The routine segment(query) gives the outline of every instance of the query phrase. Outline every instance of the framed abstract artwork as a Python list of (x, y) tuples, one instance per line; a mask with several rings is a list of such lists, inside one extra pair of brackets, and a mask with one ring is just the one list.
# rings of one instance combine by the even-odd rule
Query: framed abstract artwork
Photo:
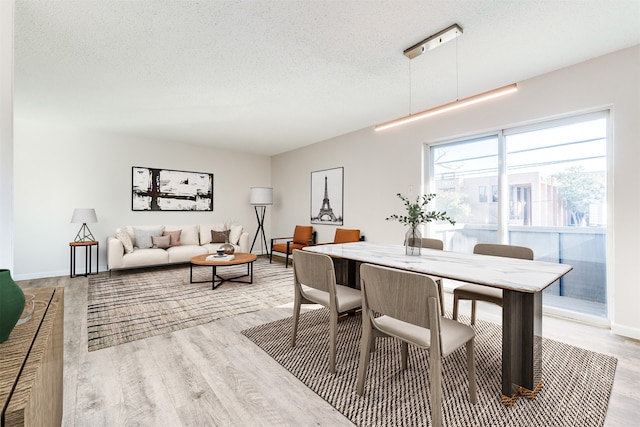
[(311, 224), (343, 225), (343, 191), (344, 187), (343, 178), (343, 166), (336, 168), (311, 172)]
[(132, 211), (213, 211), (213, 174), (202, 172), (194, 172), (142, 167), (132, 167)]

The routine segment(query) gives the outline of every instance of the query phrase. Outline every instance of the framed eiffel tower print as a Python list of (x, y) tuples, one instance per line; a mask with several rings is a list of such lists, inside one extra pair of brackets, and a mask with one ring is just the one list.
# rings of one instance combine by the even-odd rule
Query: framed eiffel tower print
[(343, 225), (343, 166), (336, 168), (311, 172), (311, 212), (310, 219), (312, 224)]

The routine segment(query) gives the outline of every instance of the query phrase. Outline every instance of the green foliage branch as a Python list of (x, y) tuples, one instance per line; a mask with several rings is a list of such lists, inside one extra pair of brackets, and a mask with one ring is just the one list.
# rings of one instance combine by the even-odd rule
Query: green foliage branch
[(386, 218), (387, 221), (396, 221), (414, 228), (421, 224), (433, 221), (448, 221), (451, 225), (455, 225), (455, 221), (447, 215), (446, 211), (440, 212), (433, 210), (432, 211), (426, 210), (426, 207), (432, 199), (436, 198), (436, 194), (429, 194), (418, 196), (414, 203), (406, 197), (399, 193), (396, 194), (404, 203), (407, 214), (405, 215), (401, 215), (393, 214)]

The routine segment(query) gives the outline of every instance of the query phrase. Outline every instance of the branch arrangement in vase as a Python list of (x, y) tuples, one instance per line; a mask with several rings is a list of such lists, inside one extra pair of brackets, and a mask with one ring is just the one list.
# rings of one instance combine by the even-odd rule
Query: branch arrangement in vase
[(436, 198), (436, 194), (429, 194), (418, 196), (414, 203), (406, 197), (399, 193), (396, 194), (404, 203), (408, 215), (401, 215), (393, 214), (386, 218), (387, 221), (394, 220), (414, 228), (421, 224), (433, 221), (448, 221), (451, 225), (455, 225), (455, 220), (451, 219), (445, 212), (431, 211), (426, 210), (426, 207), (432, 199)]

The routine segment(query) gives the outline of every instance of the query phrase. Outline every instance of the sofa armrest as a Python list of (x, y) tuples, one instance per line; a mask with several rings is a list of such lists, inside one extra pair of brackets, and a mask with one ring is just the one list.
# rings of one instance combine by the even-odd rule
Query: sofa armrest
[(117, 268), (121, 268), (124, 266), (123, 257), (125, 252), (124, 247), (121, 241), (115, 238), (110, 236), (107, 240), (107, 266), (109, 270)]
[(238, 241), (238, 245), (240, 248), (240, 252), (245, 253), (249, 253), (250, 248), (249, 245), (249, 233), (247, 232), (243, 232), (240, 237)]

